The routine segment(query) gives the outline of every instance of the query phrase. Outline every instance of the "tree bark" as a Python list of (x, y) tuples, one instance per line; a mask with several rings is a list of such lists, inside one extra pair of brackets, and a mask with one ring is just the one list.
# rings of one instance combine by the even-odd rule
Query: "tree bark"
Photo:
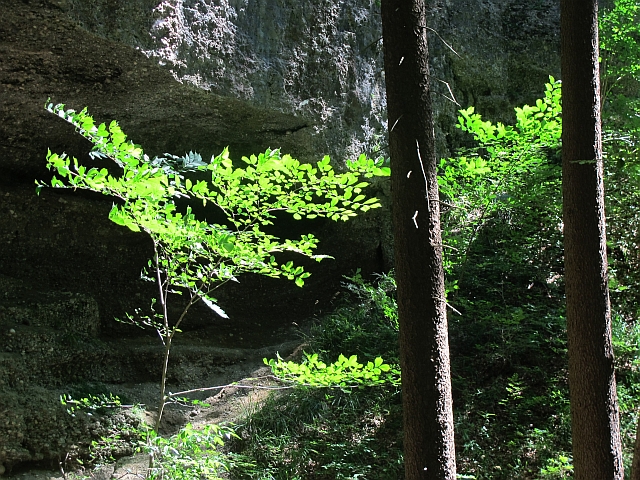
[(631, 480), (640, 480), (640, 418), (639, 418), (637, 427), (636, 432), (636, 436), (633, 457), (631, 471)]
[(599, 86), (597, 0), (561, 0), (561, 34), (563, 109), (562, 155), (563, 159), (563, 207), (568, 346), (569, 352), (569, 379), (572, 426), (574, 473), (574, 480), (602, 480), (623, 479), (623, 474), (613, 353), (611, 337), (611, 318), (608, 287), (606, 246)]
[(406, 479), (455, 479), (456, 473), (448, 339), (440, 222), (439, 198), (436, 171), (435, 143), (429, 82), (428, 52), (426, 33), (426, 8), (424, 0), (382, 0), (382, 13), (384, 53), (392, 179), (392, 201), (394, 228), (394, 248), (400, 328), (400, 352), (404, 421), (404, 455)]

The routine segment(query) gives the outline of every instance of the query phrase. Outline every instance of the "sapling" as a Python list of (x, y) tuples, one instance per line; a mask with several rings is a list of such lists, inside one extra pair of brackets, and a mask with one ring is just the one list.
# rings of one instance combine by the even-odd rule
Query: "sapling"
[[(272, 277), (285, 277), (301, 287), (310, 273), (292, 261), (283, 262), (278, 259), (279, 252), (290, 251), (319, 261), (328, 256), (313, 254), (319, 240), (311, 234), (302, 235), (299, 239), (283, 239), (265, 232), (263, 228), (273, 224), (276, 212), (287, 212), (295, 219), (324, 217), (345, 221), (363, 212), (380, 207), (379, 199), (366, 197), (361, 191), (370, 184), (362, 179), (389, 175), (389, 169), (363, 155), (347, 165), (347, 172), (336, 174), (327, 155), (314, 166), (302, 163), (276, 149), (243, 158), (241, 166), (234, 165), (227, 149), (207, 162), (193, 152), (181, 157), (169, 155), (149, 159), (140, 146), (129, 142), (116, 121), (96, 125), (86, 108), (79, 112), (65, 109), (64, 104), (47, 104), (46, 109), (75, 126), (76, 131), (93, 143), (91, 158), (111, 158), (119, 168), (118, 174), (111, 173), (107, 168), (85, 167), (75, 158), (49, 151), (47, 155), (47, 167), (55, 173), (49, 185), (55, 188), (86, 189), (117, 198), (109, 214), (110, 220), (135, 232), (145, 232), (153, 242), (153, 255), (141, 276), (156, 283), (158, 290), (148, 315), (127, 315), (126, 321), (141, 327), (147, 326), (156, 329), (164, 347), (160, 395), (154, 430), (158, 433), (164, 408), (171, 395), (166, 394), (167, 374), (172, 343), (191, 307), (200, 300), (220, 315), (226, 317), (213, 296), (215, 290), (229, 281), (236, 281), (240, 274), (249, 272)], [(167, 307), (170, 293), (186, 294), (186, 304), (177, 318), (171, 318)], [(215, 224), (195, 215), (192, 209), (198, 203), (225, 220)], [(37, 182), (37, 192), (48, 184)], [(177, 205), (178, 198), (187, 206), (182, 208)]]

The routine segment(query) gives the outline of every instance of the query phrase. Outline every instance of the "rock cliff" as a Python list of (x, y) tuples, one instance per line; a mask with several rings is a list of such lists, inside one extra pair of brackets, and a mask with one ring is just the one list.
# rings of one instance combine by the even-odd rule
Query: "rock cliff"
[[(47, 148), (85, 158), (89, 146), (67, 125), (42, 109), (47, 97), (77, 109), (87, 106), (100, 121), (117, 119), (133, 141), (142, 144), (150, 155), (168, 152), (179, 155), (191, 150), (210, 156), (229, 144), (232, 155), (239, 156), (277, 147), (307, 162), (329, 153), (337, 165), (362, 152), (386, 155), (384, 82), (379, 7), (373, 0), (141, 0), (0, 0), (0, 286), (0, 467), (31, 461), (54, 461), (78, 438), (69, 422), (55, 422), (56, 415), (65, 415), (51, 390), (67, 383), (97, 380), (119, 382), (132, 367), (123, 351), (103, 342), (133, 336), (132, 330), (116, 326), (112, 319), (147, 303), (154, 287), (139, 280), (140, 271), (150, 254), (150, 242), (107, 221), (110, 199), (70, 192), (46, 191), (36, 198), (33, 181), (48, 178), (44, 159)], [(558, 3), (551, 0), (434, 0), (429, 29), (439, 152), (447, 154), (463, 141), (454, 127), (456, 108), (472, 105), (493, 120), (510, 121), (513, 106), (532, 101), (541, 93), (548, 74), (559, 75)], [(342, 226), (321, 222), (303, 226), (287, 223), (282, 233), (314, 230), (321, 239), (321, 251), (337, 258), (315, 266), (307, 287), (301, 290), (284, 282), (250, 277), (220, 294), (220, 302), (241, 329), (256, 331), (256, 317), (268, 329), (330, 307), (341, 277), (359, 266), (369, 273), (390, 266), (389, 224), (383, 211)], [(198, 310), (185, 326), (226, 328), (210, 311)], [(378, 185), (379, 194), (386, 202), (386, 185)]]

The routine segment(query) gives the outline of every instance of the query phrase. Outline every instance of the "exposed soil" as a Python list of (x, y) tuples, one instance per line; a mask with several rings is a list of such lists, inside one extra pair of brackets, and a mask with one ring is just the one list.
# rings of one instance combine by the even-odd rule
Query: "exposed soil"
[[(269, 376), (270, 369), (263, 364), (262, 357), (273, 358), (277, 352), (284, 357), (298, 357), (304, 345), (304, 335), (310, 324), (309, 320), (301, 325), (295, 325), (276, 331), (257, 325), (255, 329), (247, 334), (233, 329), (223, 333), (216, 328), (187, 333), (177, 339), (171, 367), (169, 390), (175, 392), (196, 388), (218, 386), (223, 387), (189, 394), (189, 398), (202, 400), (205, 405), (191, 406), (168, 405), (165, 410), (161, 431), (166, 435), (174, 433), (189, 422), (198, 428), (208, 424), (234, 423), (240, 421), (247, 415), (256, 410), (272, 391), (264, 388), (246, 388), (229, 384), (268, 386), (278, 386)], [(59, 469), (39, 469), (25, 464), (7, 472), (1, 478), (27, 480), (64, 480), (65, 468), (70, 479), (87, 478), (98, 480), (120, 479), (131, 480), (143, 478), (148, 459), (144, 454), (119, 458), (116, 463), (104, 465), (97, 470), (72, 470), (76, 465), (73, 460), (62, 461)], [(158, 384), (153, 382), (88, 385), (113, 393), (130, 402), (143, 405), (143, 416), (147, 424), (153, 424), (159, 389)], [(145, 343), (151, 348), (159, 348), (157, 338), (135, 339), (135, 348), (138, 352)], [(215, 367), (205, 366), (211, 356), (224, 360)], [(60, 392), (77, 391), (78, 385), (67, 385), (59, 388)], [(206, 347), (207, 355), (202, 355), (202, 347)], [(171, 382), (171, 378), (180, 379), (179, 383)], [(251, 345), (242, 349), (240, 344)], [(80, 387), (87, 389), (87, 383)], [(278, 344), (270, 344), (277, 339)], [(200, 360), (194, 361), (192, 355)]]

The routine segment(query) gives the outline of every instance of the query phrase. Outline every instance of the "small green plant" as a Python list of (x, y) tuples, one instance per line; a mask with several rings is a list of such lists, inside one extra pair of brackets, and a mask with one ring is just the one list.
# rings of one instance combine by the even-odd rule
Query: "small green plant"
[[(47, 153), (47, 167), (55, 172), (51, 187), (93, 190), (118, 199), (108, 215), (111, 220), (136, 232), (143, 231), (152, 239), (154, 252), (142, 277), (157, 283), (158, 296), (152, 300), (150, 314), (127, 315), (127, 321), (141, 327), (150, 326), (156, 330), (165, 348), (155, 432), (159, 430), (162, 413), (168, 398), (165, 393), (169, 357), (173, 340), (192, 305), (202, 301), (220, 315), (227, 316), (216, 303), (213, 292), (228, 281), (236, 281), (240, 274), (250, 272), (272, 277), (284, 277), (301, 286), (310, 273), (290, 261), (278, 261), (278, 253), (289, 251), (320, 261), (328, 256), (313, 254), (319, 240), (311, 234), (302, 235), (300, 239), (281, 239), (265, 231), (265, 227), (273, 225), (277, 212), (287, 212), (295, 219), (324, 217), (345, 221), (357, 214), (381, 206), (376, 198), (368, 198), (361, 192), (370, 184), (362, 178), (389, 175), (389, 169), (363, 155), (348, 164), (346, 173), (335, 173), (327, 156), (314, 166), (302, 163), (276, 150), (268, 150), (260, 155), (242, 158), (242, 166), (235, 166), (227, 149), (207, 162), (192, 152), (183, 157), (167, 156), (150, 159), (139, 146), (129, 141), (116, 122), (97, 125), (87, 111), (65, 110), (64, 105), (48, 104), (46, 109), (74, 125), (79, 133), (93, 143), (92, 157), (109, 158), (122, 170), (116, 176), (105, 168), (88, 168), (64, 154)], [(170, 293), (188, 294), (186, 305), (177, 319), (170, 319), (167, 306)], [(208, 209), (211, 215), (222, 216), (225, 220), (215, 224), (197, 217), (191, 207), (196, 204)], [(186, 199), (188, 205), (183, 210), (177, 206), (177, 199)], [(185, 176), (189, 172), (196, 174), (192, 179)], [(47, 184), (36, 182), (39, 190)]]
[(463, 279), (464, 266), (482, 229), (498, 217), (508, 218), (515, 209), (520, 209), (519, 215), (533, 217), (530, 222), (540, 222), (540, 218), (560, 222), (559, 198), (560, 166), (559, 154), (562, 123), (561, 118), (561, 82), (551, 77), (545, 88), (544, 98), (537, 99), (534, 105), (526, 105), (515, 109), (516, 125), (495, 124), (485, 120), (471, 107), (459, 111), (457, 128), (472, 135), (479, 146), (462, 150), (456, 158), (441, 159), (438, 180), (441, 195), (447, 200), (443, 205), (443, 242), (446, 246), (445, 267), (448, 277), (447, 291), (454, 291)]
[(557, 457), (548, 459), (545, 467), (541, 469), (540, 473), (541, 477), (547, 479), (547, 478), (554, 479), (570, 478), (572, 476), (573, 466), (571, 457), (563, 455), (558, 455)]
[[(222, 448), (226, 440), (238, 437), (231, 426), (210, 424), (201, 429), (194, 428), (192, 424), (187, 424), (176, 434), (168, 438), (162, 437), (141, 421), (131, 424), (116, 417), (125, 410), (118, 395), (108, 394), (93, 395), (75, 400), (69, 393), (60, 397), (61, 404), (67, 407), (67, 412), (74, 417), (81, 412), (89, 416), (100, 415), (105, 421), (105, 432), (99, 438), (91, 441), (88, 452), (88, 463), (77, 457), (77, 462), (84, 467), (93, 467), (115, 461), (117, 457), (136, 452), (145, 452), (153, 460), (146, 477), (152, 480), (166, 479), (177, 480), (190, 480), (197, 478), (212, 480), (219, 479), (222, 472), (226, 472), (239, 461), (246, 468), (250, 468), (251, 464), (241, 457), (222, 453)], [(135, 404), (131, 409), (135, 415), (141, 412)]]
[(220, 474), (228, 472), (233, 465), (232, 458), (221, 451), (225, 441), (238, 436), (229, 426), (207, 425), (201, 430), (194, 428), (191, 424), (187, 424), (175, 435), (167, 439), (159, 436), (153, 431), (149, 432), (148, 441), (144, 449), (154, 459), (153, 466), (149, 472), (148, 479), (153, 480), (167, 479), (176, 480), (191, 480), (195, 479), (212, 480), (221, 479)]
[(393, 272), (377, 275), (377, 281), (373, 283), (366, 282), (358, 269), (352, 277), (345, 276), (347, 282), (343, 285), (351, 292), (355, 293), (364, 306), (366, 303), (370, 303), (383, 314), (392, 330), (397, 332), (399, 328), (397, 306), (396, 297), (395, 299), (396, 284)]
[(122, 407), (122, 404), (119, 396), (110, 393), (108, 394), (91, 395), (79, 399), (75, 399), (69, 394), (64, 394), (60, 396), (60, 403), (67, 408), (67, 413), (74, 416), (76, 411), (88, 411), (102, 413), (107, 409)]
[(73, 417), (82, 414), (90, 417), (94, 417), (100, 427), (93, 432), (99, 432), (99, 438), (92, 439), (85, 454), (76, 448), (74, 452), (69, 452), (67, 459), (72, 458), (83, 468), (88, 466), (95, 467), (109, 462), (113, 462), (116, 458), (139, 451), (140, 447), (147, 435), (149, 428), (142, 420), (142, 409), (137, 405), (123, 405), (119, 396), (110, 394), (90, 394), (86, 397), (75, 399), (69, 394), (60, 395), (61, 404), (66, 407), (67, 413)]
[(357, 355), (353, 355), (348, 358), (341, 354), (335, 362), (327, 364), (319, 360), (318, 353), (306, 354), (303, 362), (299, 363), (291, 361), (287, 362), (278, 356), (277, 360), (272, 360), (263, 359), (264, 363), (270, 366), (274, 375), (283, 381), (305, 387), (337, 387), (345, 390), (360, 386), (368, 386), (388, 384), (395, 385), (400, 385), (400, 368), (385, 363), (381, 357), (377, 357), (372, 361), (362, 364), (357, 361)]
[(313, 351), (319, 353), (322, 358), (336, 358), (347, 351), (349, 355), (355, 354), (361, 359), (367, 362), (381, 356), (390, 365), (399, 363), (397, 309), (395, 280), (392, 273), (377, 275), (373, 282), (366, 281), (358, 271), (351, 276), (346, 276), (343, 285), (346, 291), (336, 311), (326, 316), (321, 323), (311, 328)]

